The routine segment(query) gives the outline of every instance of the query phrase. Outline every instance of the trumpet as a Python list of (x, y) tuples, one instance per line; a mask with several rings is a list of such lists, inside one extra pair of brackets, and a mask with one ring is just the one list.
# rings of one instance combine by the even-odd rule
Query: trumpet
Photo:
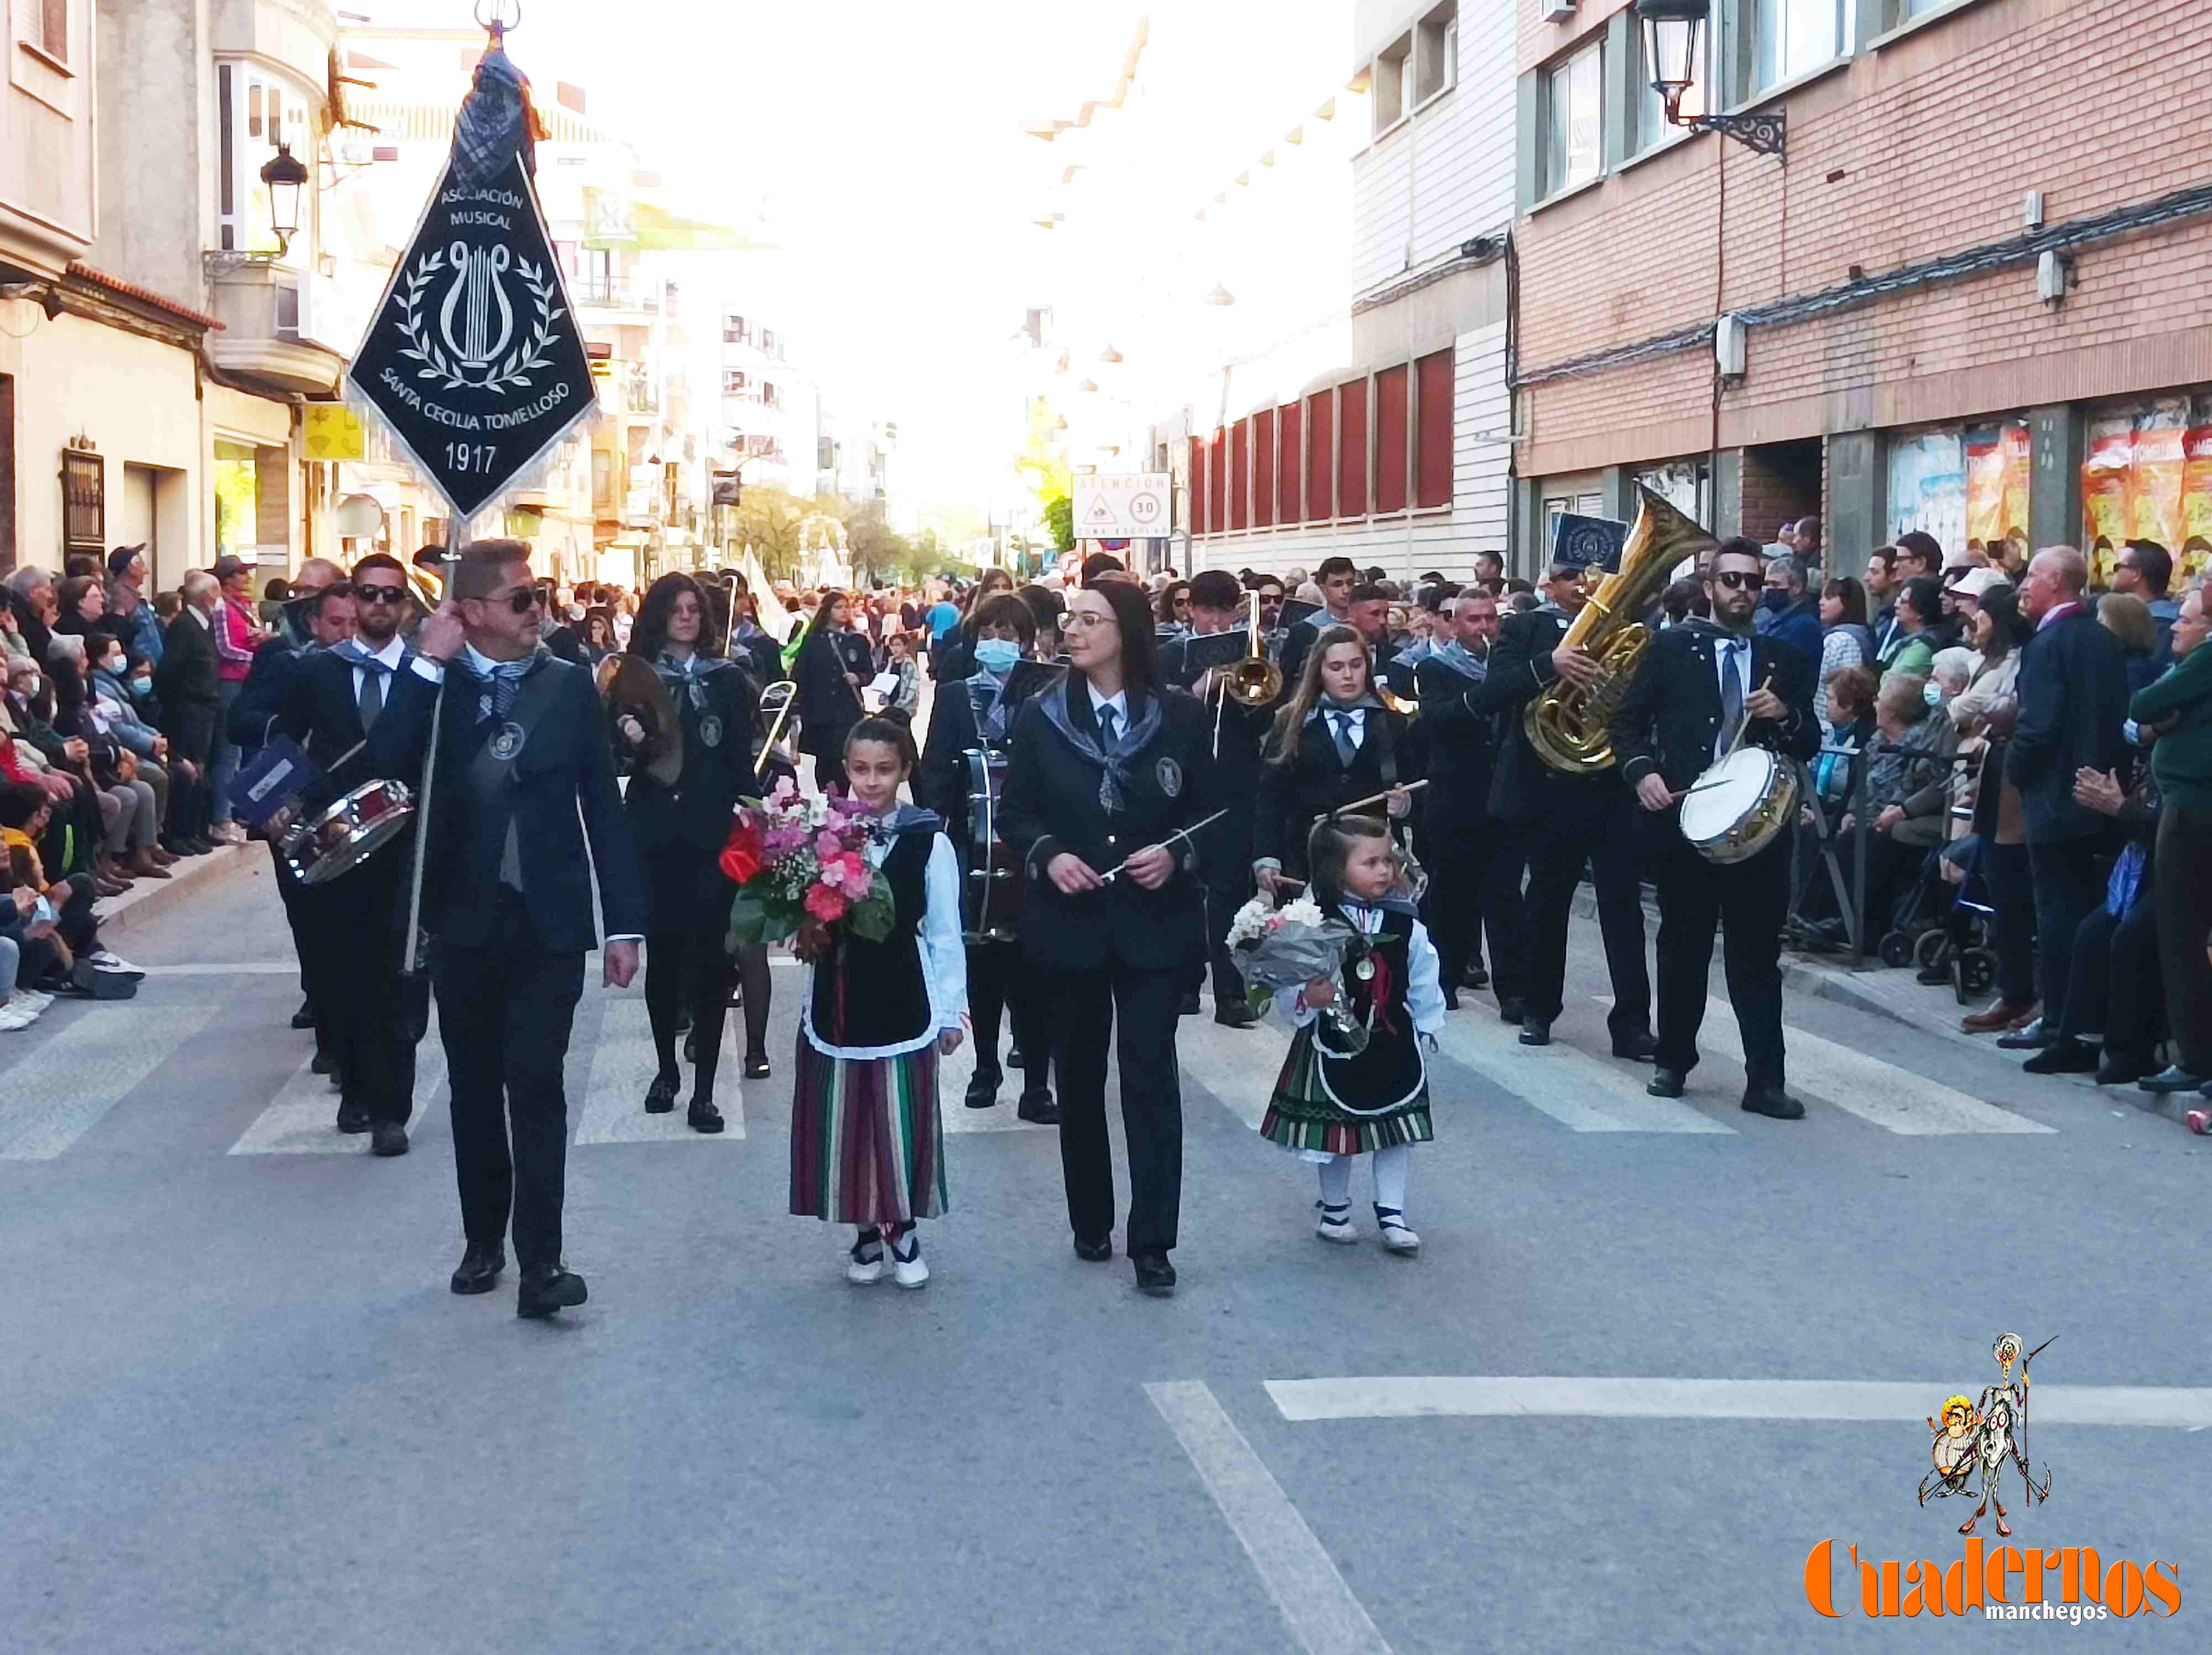
[(1284, 681), (1279, 667), (1267, 657), (1260, 627), (1261, 595), (1255, 591), (1250, 597), (1249, 643), (1247, 655), (1233, 666), (1225, 675), (1221, 693), (1246, 708), (1257, 709), (1272, 703), (1280, 695)]

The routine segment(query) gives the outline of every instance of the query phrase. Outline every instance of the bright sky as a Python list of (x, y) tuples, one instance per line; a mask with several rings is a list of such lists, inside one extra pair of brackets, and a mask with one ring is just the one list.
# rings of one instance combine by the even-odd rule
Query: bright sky
[[(635, 145), (643, 165), (665, 173), (675, 210), (732, 222), (764, 212), (786, 251), (767, 283), (787, 307), (786, 326), (836, 408), (899, 423), (896, 487), (909, 502), (988, 502), (1007, 495), (1008, 430), (1019, 428), (994, 367), (1028, 305), (1051, 302), (1042, 237), (1030, 223), (1059, 149), (1024, 135), (1030, 120), (1078, 115), (1084, 100), (1110, 97), (1139, 19), (1151, 14), (1155, 43), (1165, 30), (1242, 44), (1224, 56), (1218, 89), (1171, 88), (1192, 150), (1217, 150), (1224, 164), (1265, 134), (1273, 104), (1316, 100), (1309, 63), (1280, 75), (1286, 49), (1333, 66), (1350, 57), (1349, 0), (959, 0), (937, 6), (878, 0), (764, 4), (756, 0), (527, 0), (509, 51), (544, 94), (558, 79), (586, 88), (592, 121)], [(468, 26), (470, 0), (333, 0), (344, 11), (380, 26)], [(1172, 180), (1164, 209), (1187, 218), (1202, 195), (1191, 175)]]

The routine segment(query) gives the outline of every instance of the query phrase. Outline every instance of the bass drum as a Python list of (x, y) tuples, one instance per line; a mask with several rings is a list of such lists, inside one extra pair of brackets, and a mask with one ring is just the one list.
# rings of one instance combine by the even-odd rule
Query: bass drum
[(1795, 769), (1765, 749), (1742, 746), (1704, 772), (1681, 801), (1679, 821), (1684, 837), (1701, 856), (1719, 866), (1744, 861), (1760, 852), (1795, 818), (1800, 789)]

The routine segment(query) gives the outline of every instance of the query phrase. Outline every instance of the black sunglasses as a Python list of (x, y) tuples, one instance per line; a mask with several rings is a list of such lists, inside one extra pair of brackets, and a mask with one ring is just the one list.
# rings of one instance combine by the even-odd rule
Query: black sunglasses
[(404, 587), (394, 586), (356, 584), (354, 588), (355, 595), (363, 600), (374, 604), (398, 605), (406, 601), (408, 594)]
[(1741, 571), (1715, 572), (1711, 578), (1718, 584), (1730, 589), (1742, 589), (1756, 587), (1763, 583), (1763, 575)]
[[(504, 595), (504, 600), (510, 611), (518, 616), (528, 613), (544, 601), (544, 594), (536, 587), (516, 587)], [(483, 601), (489, 604), (500, 599), (487, 598)]]

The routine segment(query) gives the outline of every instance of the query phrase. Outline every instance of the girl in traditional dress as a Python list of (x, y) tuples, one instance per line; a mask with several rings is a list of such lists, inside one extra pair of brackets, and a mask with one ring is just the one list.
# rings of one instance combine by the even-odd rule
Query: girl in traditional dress
[(947, 1203), (938, 1083), (939, 1058), (959, 1047), (967, 998), (957, 857), (936, 814), (899, 801), (898, 792), (919, 763), (911, 731), (893, 721), (874, 716), (858, 722), (845, 739), (842, 764), (871, 834), (866, 858), (887, 877), (896, 905), (892, 930), (878, 943), (842, 928), (813, 957), (801, 1012), (792, 1126), (791, 1212), (858, 1228), (845, 1274), (850, 1281), (866, 1285), (882, 1279), (887, 1249), (898, 1286), (919, 1289), (929, 1278), (915, 1232), (916, 1220), (942, 1216)]
[(1265, 1137), (1319, 1166), (1319, 1238), (1345, 1244), (1359, 1238), (1350, 1216), (1350, 1184), (1354, 1158), (1372, 1155), (1375, 1214), (1382, 1241), (1394, 1253), (1412, 1254), (1420, 1241), (1404, 1217), (1412, 1144), (1433, 1139), (1424, 1049), (1433, 1050), (1445, 1014), (1437, 952), (1405, 889), (1404, 867), (1384, 824), (1370, 817), (1328, 818), (1313, 828), (1307, 846), (1312, 897), (1325, 914), (1341, 919), (1367, 939), (1368, 952), (1346, 964), (1346, 1009), (1370, 1037), (1358, 1053), (1340, 1052), (1317, 1014), (1337, 997), (1335, 983), (1326, 976), (1309, 983), (1286, 1008), (1297, 1031), (1259, 1130)]

